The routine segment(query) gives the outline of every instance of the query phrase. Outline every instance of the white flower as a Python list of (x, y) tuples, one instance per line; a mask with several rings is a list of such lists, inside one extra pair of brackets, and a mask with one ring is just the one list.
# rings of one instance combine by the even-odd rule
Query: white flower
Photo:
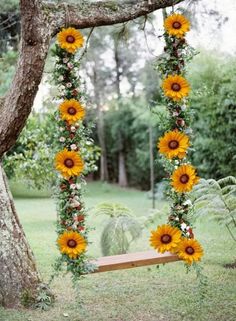
[(81, 184), (77, 183), (76, 185), (77, 189), (81, 189)]
[(89, 145), (87, 146), (94, 144), (90, 141), (86, 141), (86, 145)]
[(71, 69), (75, 66), (73, 64), (69, 62), (67, 65), (68, 68)]
[(186, 230), (187, 226), (185, 223), (182, 223), (181, 226), (182, 231)]
[(188, 232), (185, 234), (188, 236), (190, 236), (190, 233)]
[(191, 128), (187, 128), (185, 131), (186, 134), (192, 134), (193, 130)]
[(190, 199), (186, 200), (183, 204), (184, 205), (192, 206), (192, 203)]
[(179, 221), (179, 217), (175, 217), (175, 220), (178, 221)]
[(72, 228), (75, 229), (77, 228), (77, 223), (75, 223), (77, 222), (73, 223)]
[(64, 64), (68, 63), (69, 59), (67, 58), (63, 58), (63, 63), (66, 63)]
[(71, 183), (70, 188), (74, 190), (75, 189), (77, 188), (77, 184), (72, 184)]
[(66, 86), (67, 88), (71, 88), (72, 86), (72, 84), (71, 83), (67, 83)]
[(179, 115), (179, 113), (175, 111), (174, 113), (173, 111), (173, 116), (175, 117)]
[(70, 145), (71, 150), (77, 150), (77, 145), (75, 144), (71, 144), (73, 145)]
[(182, 111), (185, 111), (187, 109), (187, 105), (185, 104), (181, 106)]
[(70, 130), (72, 131), (70, 132), (76, 132), (76, 127), (72, 126), (71, 126)]
[(61, 81), (65, 80), (63, 79), (65, 78), (61, 75), (62, 76), (59, 76), (58, 80)]
[(65, 128), (61, 127), (58, 129), (62, 132), (65, 130), (63, 129)]
[(76, 208), (74, 207), (79, 207), (80, 206), (80, 202), (76, 201), (78, 200), (73, 199), (70, 204), (72, 208), (73, 207)]
[(65, 90), (65, 86), (64, 85), (60, 85), (62, 86), (58, 86), (60, 87), (58, 88), (60, 91), (64, 91)]
[(65, 137), (61, 137), (60, 136), (59, 141), (63, 143), (64, 142), (66, 141)]

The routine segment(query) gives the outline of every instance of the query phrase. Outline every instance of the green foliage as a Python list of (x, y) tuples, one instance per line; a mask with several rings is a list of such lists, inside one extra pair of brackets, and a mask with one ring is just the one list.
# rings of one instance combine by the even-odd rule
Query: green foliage
[(141, 227), (139, 223), (132, 214), (130, 210), (125, 206), (121, 204), (117, 203), (100, 203), (95, 209), (95, 214), (100, 215), (104, 215), (109, 217), (109, 219), (105, 226), (101, 236), (101, 245), (103, 256), (121, 254), (127, 252), (131, 243), (140, 237), (141, 233)]
[(202, 216), (208, 215), (221, 224), (225, 224), (229, 232), (234, 240), (236, 240), (232, 231), (236, 232), (236, 178), (232, 176), (223, 178), (217, 181), (213, 179), (201, 179), (199, 184), (195, 187), (192, 193), (192, 197), (194, 202), (194, 207), (195, 215), (199, 217)]
[(20, 22), (19, 5), (19, 1), (17, 0), (7, 0), (9, 1), (0, 0), (0, 9), (1, 7), (0, 16), (0, 57), (5, 53), (12, 50), (16, 52), (18, 47), (20, 36)]
[(13, 178), (17, 180), (25, 182), (30, 186), (40, 189), (55, 185), (55, 175), (53, 165), (54, 151), (52, 147), (52, 143), (54, 139), (55, 126), (51, 119), (52, 119), (52, 115), (47, 115), (35, 114), (30, 117), (17, 142), (13, 148), (5, 156), (3, 162), (4, 168), (6, 171), (8, 178)]
[[(119, 103), (119, 108), (114, 102), (110, 109), (105, 113), (105, 129), (107, 149), (110, 177), (116, 180), (118, 175), (118, 153), (121, 149), (125, 154), (126, 166), (128, 174), (128, 178), (130, 186), (137, 186), (147, 190), (150, 186), (150, 173), (149, 126), (153, 126), (151, 119), (151, 114), (147, 104), (142, 99), (136, 100), (126, 98)], [(155, 176), (157, 180), (163, 177), (163, 171), (159, 159), (155, 165)], [(153, 142), (153, 152), (155, 156), (157, 156), (156, 137), (160, 136), (159, 130), (155, 127), (153, 127), (153, 136), (155, 139)]]
[[(13, 180), (22, 182), (32, 188), (41, 189), (50, 188), (56, 184), (56, 173), (54, 169), (54, 159), (56, 152), (55, 145), (55, 141), (57, 141), (62, 134), (57, 132), (53, 114), (49, 112), (45, 114), (34, 113), (29, 119), (19, 138), (14, 146), (5, 156), (3, 160), (3, 165), (8, 177)], [(98, 147), (93, 145), (91, 141), (88, 139), (83, 142), (82, 150), (86, 163), (86, 172), (96, 169), (96, 163), (98, 159), (100, 151)], [(90, 130), (89, 125), (87, 130)]]
[(204, 53), (195, 58), (194, 62), (190, 68), (192, 89), (193, 87), (192, 105), (196, 112), (195, 121), (193, 124), (193, 128), (196, 133), (194, 144), (196, 151), (193, 156), (193, 161), (197, 166), (202, 177), (219, 179), (220, 178), (231, 175), (236, 172), (236, 145), (234, 139), (235, 135), (236, 121), (236, 58), (221, 57), (208, 53)]
[(55, 298), (53, 294), (47, 285), (43, 283), (40, 283), (38, 287), (34, 294), (32, 291), (26, 290), (22, 293), (21, 298), (21, 303), (24, 307), (38, 309), (43, 311), (47, 311), (54, 302)]
[(13, 51), (8, 51), (7, 53), (3, 54), (0, 60), (0, 71), (1, 69), (0, 78), (0, 96), (4, 96), (7, 91), (9, 88), (12, 81), (13, 76), (15, 71), (15, 66), (17, 58), (17, 53)]
[(4, 0), (0, 0), (0, 5), (2, 13), (3, 12), (7, 12), (15, 10), (17, 10), (19, 5), (19, 0), (10, 0), (6, 1)]

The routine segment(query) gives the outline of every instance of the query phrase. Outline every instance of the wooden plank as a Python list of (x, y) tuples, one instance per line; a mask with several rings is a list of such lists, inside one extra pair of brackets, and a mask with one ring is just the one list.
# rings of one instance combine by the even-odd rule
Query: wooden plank
[(138, 252), (119, 255), (102, 257), (92, 262), (98, 266), (98, 269), (94, 271), (94, 273), (110, 271), (146, 266), (151, 265), (155, 265), (172, 262), (178, 261), (179, 259), (177, 255), (167, 252), (163, 254), (158, 253), (153, 250), (149, 250), (151, 251)]

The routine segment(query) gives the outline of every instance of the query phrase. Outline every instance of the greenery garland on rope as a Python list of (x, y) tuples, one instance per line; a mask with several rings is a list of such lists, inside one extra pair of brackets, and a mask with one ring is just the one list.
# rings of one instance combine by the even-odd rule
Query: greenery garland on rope
[(164, 35), (166, 45), (164, 49), (165, 53), (157, 60), (157, 69), (162, 74), (163, 80), (162, 84), (163, 98), (166, 104), (168, 112), (168, 116), (163, 123), (164, 134), (160, 139), (157, 146), (162, 157), (164, 167), (168, 175), (169, 186), (168, 187), (168, 194), (172, 201), (171, 212), (168, 219), (168, 223), (157, 227), (157, 230), (151, 232), (150, 243), (156, 250), (162, 253), (169, 251), (178, 255), (189, 266), (201, 260), (203, 253), (202, 247), (198, 241), (194, 239), (193, 228), (189, 218), (192, 213), (192, 206), (191, 202), (188, 198), (188, 194), (192, 189), (194, 185), (198, 183), (199, 179), (196, 173), (196, 169), (192, 166), (187, 158), (190, 145), (190, 136), (191, 130), (190, 126), (191, 112), (189, 108), (189, 98), (190, 86), (188, 82), (185, 78), (185, 62), (190, 61), (194, 54), (194, 50), (187, 43), (185, 37), (186, 33), (190, 30), (190, 23), (186, 17), (180, 14), (174, 12), (165, 18), (164, 25), (165, 32)]
[[(162, 87), (164, 100), (168, 111), (168, 117), (163, 126), (164, 134), (160, 139), (157, 146), (162, 156), (165, 169), (168, 174), (169, 186), (168, 193), (173, 202), (170, 215), (167, 224), (158, 226), (156, 230), (151, 232), (150, 243), (156, 250), (162, 253), (169, 251), (178, 255), (188, 266), (200, 260), (203, 254), (203, 250), (199, 242), (194, 239), (193, 228), (189, 218), (192, 212), (192, 206), (187, 194), (199, 180), (196, 170), (190, 163), (187, 158), (190, 145), (190, 127), (191, 111), (188, 107), (190, 86), (185, 77), (185, 62), (191, 60), (195, 51), (186, 43), (185, 34), (190, 30), (190, 24), (186, 17), (180, 14), (173, 13), (167, 17), (164, 22), (165, 31), (164, 36), (166, 44), (165, 53), (157, 62), (157, 68), (163, 77)], [(58, 33), (57, 37), (58, 43), (55, 48), (54, 53), (56, 60), (54, 75), (54, 81), (59, 86), (60, 92), (58, 98), (62, 100), (55, 114), (58, 125), (57, 137), (60, 144), (60, 149), (55, 158), (55, 167), (60, 173), (57, 196), (58, 213), (59, 217), (57, 227), (58, 237), (57, 242), (61, 255), (56, 264), (56, 269), (61, 270), (62, 266), (66, 266), (66, 270), (71, 272), (75, 280), (81, 276), (93, 271), (96, 267), (89, 262), (86, 252), (88, 241), (88, 229), (84, 223), (87, 215), (82, 197), (83, 187), (86, 183), (83, 175), (90, 171), (84, 160), (86, 156), (86, 149), (85, 142), (89, 140), (89, 129), (82, 124), (85, 116), (85, 95), (78, 72), (81, 63), (74, 58), (77, 50), (83, 46), (84, 40), (81, 32), (73, 28), (67, 28)], [(201, 271), (197, 268), (197, 274), (201, 276)]]
[(83, 175), (94, 169), (95, 165), (85, 161), (89, 158), (87, 145), (91, 145), (93, 142), (89, 137), (90, 129), (84, 126), (83, 122), (86, 112), (84, 106), (86, 101), (81, 80), (78, 74), (80, 63), (75, 57), (77, 50), (83, 46), (84, 42), (83, 35), (77, 30), (73, 28), (67, 28), (58, 33), (57, 38), (57, 43), (53, 52), (56, 57), (56, 61), (53, 76), (55, 84), (58, 85), (59, 93), (58, 99), (61, 101), (55, 115), (58, 126), (57, 139), (59, 143), (59, 151), (55, 157), (55, 167), (59, 173), (57, 193), (56, 191), (58, 217), (57, 228), (58, 237), (57, 241), (58, 247), (62, 255), (58, 260), (55, 266), (57, 270), (61, 270), (63, 266), (66, 266), (66, 270), (72, 272), (73, 278), (77, 279), (82, 275), (93, 271), (95, 267), (89, 263), (86, 253), (88, 243), (88, 229), (85, 224), (86, 214), (87, 216), (83, 199), (83, 188), (86, 183)]

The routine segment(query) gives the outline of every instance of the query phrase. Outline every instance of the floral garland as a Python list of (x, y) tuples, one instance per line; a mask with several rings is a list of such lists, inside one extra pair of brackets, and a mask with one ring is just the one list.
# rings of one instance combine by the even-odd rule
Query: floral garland
[(77, 50), (83, 46), (84, 40), (82, 34), (77, 30), (73, 28), (67, 28), (58, 33), (57, 38), (57, 43), (53, 52), (56, 57), (55, 67), (53, 76), (55, 84), (58, 85), (59, 91), (58, 99), (61, 101), (55, 114), (55, 117), (58, 125), (57, 140), (59, 143), (59, 151), (55, 157), (55, 168), (59, 172), (57, 193), (56, 191), (58, 216), (57, 229), (58, 236), (57, 243), (61, 255), (56, 265), (56, 269), (59, 270), (65, 265), (68, 271), (72, 272), (74, 278), (79, 278), (81, 275), (92, 271), (93, 269), (86, 255), (86, 251), (88, 243), (88, 229), (85, 224), (86, 212), (82, 195), (83, 193), (83, 187), (86, 183), (82, 174), (88, 173), (91, 168), (86, 160), (88, 157), (86, 144), (91, 145), (93, 141), (88, 137), (89, 129), (82, 124), (86, 113), (84, 106), (85, 102), (85, 94), (82, 89), (82, 84), (77, 72), (80, 66), (80, 62), (74, 58)]
[(164, 122), (164, 134), (159, 140), (157, 146), (162, 157), (165, 169), (168, 174), (169, 187), (168, 188), (168, 194), (172, 201), (171, 212), (168, 219), (168, 223), (157, 227), (156, 231), (151, 231), (150, 243), (155, 249), (161, 253), (169, 251), (178, 255), (180, 259), (183, 259), (188, 266), (200, 260), (203, 254), (203, 250), (199, 242), (194, 239), (193, 228), (189, 218), (192, 212), (192, 206), (191, 202), (188, 198), (188, 194), (198, 182), (199, 178), (196, 173), (196, 169), (192, 166), (187, 158), (189, 149), (191, 145), (189, 136), (191, 132), (190, 123), (191, 115), (191, 111), (189, 107), (189, 98), (190, 86), (185, 77), (185, 62), (190, 60), (194, 56), (194, 51), (187, 43), (185, 37), (186, 33), (190, 30), (190, 23), (186, 17), (180, 14), (173, 13), (165, 18), (164, 25), (165, 32), (164, 35), (166, 45), (164, 49), (165, 53), (158, 59), (157, 68), (162, 75), (163, 79), (162, 85), (163, 97), (167, 107), (168, 115)]

